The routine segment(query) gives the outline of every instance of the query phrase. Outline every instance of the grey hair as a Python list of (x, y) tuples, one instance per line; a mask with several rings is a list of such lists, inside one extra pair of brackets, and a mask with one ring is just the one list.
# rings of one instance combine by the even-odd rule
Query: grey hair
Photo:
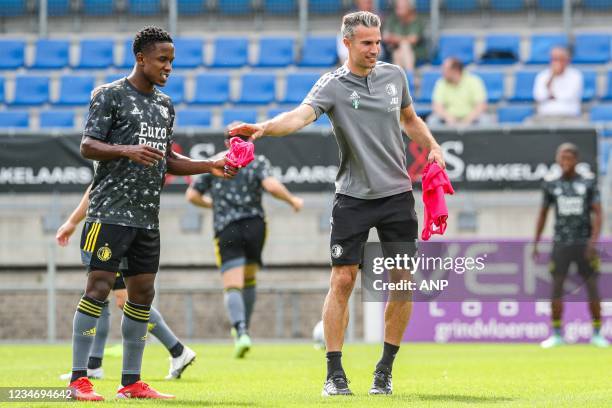
[(376, 14), (366, 11), (360, 11), (356, 12), (350, 13), (343, 17), (341, 31), (343, 37), (349, 39), (350, 39), (354, 36), (356, 27), (360, 25), (367, 27), (380, 27), (381, 23), (380, 18)]
[(579, 152), (578, 148), (575, 144), (567, 142), (558, 146), (556, 153), (558, 155), (562, 152), (566, 151), (572, 153), (575, 157), (579, 157)]

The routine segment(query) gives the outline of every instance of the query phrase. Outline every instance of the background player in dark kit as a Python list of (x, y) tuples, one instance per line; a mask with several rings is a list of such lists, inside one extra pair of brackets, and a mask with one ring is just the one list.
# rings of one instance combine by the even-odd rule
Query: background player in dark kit
[(89, 197), (89, 209), (81, 240), (83, 262), (90, 268), (86, 289), (75, 314), (73, 329), (73, 372), (70, 387), (75, 389), (77, 400), (101, 400), (86, 376), (87, 363), (97, 319), (112, 287), (122, 258), (127, 258), (127, 268), (124, 273), (128, 295), (123, 311), (122, 330), (124, 351), (121, 384), (117, 398), (173, 398), (173, 396), (159, 393), (139, 379), (151, 305), (154, 295), (154, 282), (159, 263), (159, 197), (166, 172), (178, 175), (209, 173), (222, 177), (235, 175), (238, 170), (225, 165), (225, 160), (209, 161), (191, 160), (172, 151), (174, 115), (174, 109), (170, 98), (154, 87), (166, 85), (174, 58), (174, 46), (168, 33), (156, 27), (147, 27), (136, 34), (133, 46), (136, 61), (130, 76), (93, 90), (89, 111), (81, 145), (81, 154), (88, 159), (95, 160), (95, 173)]
[(552, 253), (550, 267), (553, 279), (552, 298), (551, 302), (553, 334), (541, 343), (542, 348), (549, 348), (565, 344), (562, 333), (563, 287), (571, 263), (577, 263), (578, 272), (584, 280), (589, 299), (589, 306), (593, 323), (593, 333), (590, 342), (599, 347), (608, 347), (608, 341), (600, 334), (601, 322), (601, 307), (597, 284), (599, 261), (596, 249), (602, 226), (602, 211), (599, 192), (594, 179), (587, 179), (575, 172), (579, 154), (577, 147), (569, 142), (558, 146), (555, 159), (561, 168), (562, 173), (558, 178), (545, 181), (543, 185), (543, 202), (537, 222), (534, 244), (534, 257), (538, 257), (538, 244), (546, 222), (548, 211), (551, 205), (555, 207), (555, 222)]

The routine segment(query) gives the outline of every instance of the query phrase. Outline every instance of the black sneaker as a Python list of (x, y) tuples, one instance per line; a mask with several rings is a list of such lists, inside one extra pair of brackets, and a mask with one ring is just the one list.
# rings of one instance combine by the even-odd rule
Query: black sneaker
[(388, 395), (392, 394), (392, 376), (390, 372), (385, 371), (381, 370), (374, 371), (374, 376), (372, 386), (369, 392), (370, 395), (382, 395), (380, 394)]
[(354, 395), (348, 387), (348, 381), (344, 372), (340, 371), (335, 371), (331, 377), (327, 379), (324, 385), (321, 396)]

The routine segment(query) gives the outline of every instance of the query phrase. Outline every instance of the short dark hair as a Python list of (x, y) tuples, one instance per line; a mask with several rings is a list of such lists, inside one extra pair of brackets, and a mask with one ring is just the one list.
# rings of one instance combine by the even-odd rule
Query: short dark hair
[(157, 43), (164, 42), (174, 43), (169, 33), (162, 29), (158, 27), (154, 26), (147, 26), (143, 28), (143, 29), (136, 33), (133, 44), (133, 52), (135, 56), (137, 53), (142, 52), (147, 48)]
[(460, 72), (462, 72), (464, 68), (464, 65), (462, 61), (455, 57), (450, 57), (448, 58), (449, 64), (451, 69), (456, 70)]

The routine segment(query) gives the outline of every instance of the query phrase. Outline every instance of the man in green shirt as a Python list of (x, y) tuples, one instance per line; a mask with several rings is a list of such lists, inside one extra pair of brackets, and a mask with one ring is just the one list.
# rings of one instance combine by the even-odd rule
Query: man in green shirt
[(465, 71), (461, 61), (452, 57), (445, 60), (442, 67), (443, 77), (438, 80), (434, 88), (432, 100), (433, 106), (433, 112), (428, 119), (428, 125), (433, 126), (439, 125), (456, 126), (466, 126), (486, 123), (491, 121), (486, 114), (487, 106), (487, 93), (483, 82), (480, 78)]
[(414, 71), (416, 61), (427, 59), (427, 50), (424, 36), (425, 24), (417, 15), (413, 0), (397, 0), (395, 5), (394, 14), (390, 15), (384, 23), (383, 40), (387, 48), (392, 55), (392, 62), (409, 71)]

